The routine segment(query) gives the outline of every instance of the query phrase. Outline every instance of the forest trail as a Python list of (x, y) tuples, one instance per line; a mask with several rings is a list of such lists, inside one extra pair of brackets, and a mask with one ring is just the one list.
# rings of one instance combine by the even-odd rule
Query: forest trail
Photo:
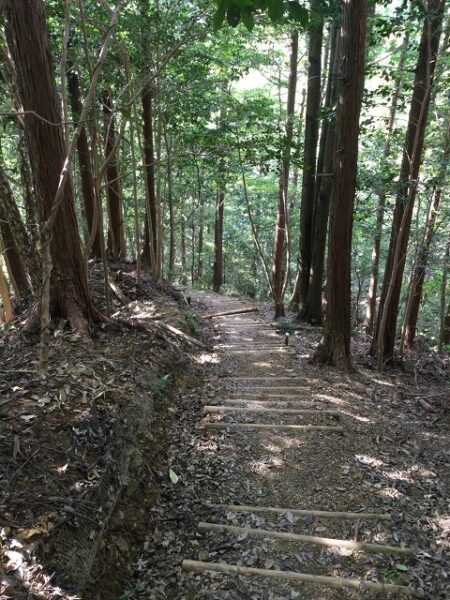
[[(401, 424), (390, 423), (389, 411), (380, 411), (377, 397), (365, 378), (344, 375), (310, 365), (303, 354), (305, 341), (300, 335), (299, 346), (285, 345), (285, 337), (260, 316), (249, 313), (214, 318), (214, 351), (205, 367), (206, 382), (200, 395), (184, 399), (192, 411), (172, 437), (170, 465), (180, 479), (176, 486), (168, 484), (165, 502), (154, 509), (156, 514), (168, 509), (173, 516), (157, 524), (151, 536), (152, 550), (141, 558), (141, 577), (152, 584), (152, 598), (203, 599), (276, 599), (335, 600), (394, 596), (409, 597), (408, 585), (416, 589), (418, 597), (445, 598), (439, 595), (423, 596), (425, 578), (432, 577), (425, 548), (436, 548), (436, 539), (424, 530), (419, 534), (415, 509), (427, 511), (427, 501), (441, 484), (435, 474), (409, 462), (416, 440), (406, 433), (412, 420), (406, 416)], [(249, 304), (212, 293), (194, 293), (193, 298), (207, 304), (209, 313), (243, 308)], [(278, 571), (289, 572), (290, 582)]]
[[(239, 580), (240, 597), (291, 598), (328, 598), (358, 597), (360, 592), (344, 591), (348, 587), (360, 588), (362, 578), (370, 581), (374, 568), (390, 564), (384, 559), (369, 566), (362, 557), (366, 543), (375, 543), (371, 551), (377, 553), (377, 546), (389, 544), (385, 550), (388, 556), (400, 556), (409, 551), (398, 544), (390, 545), (391, 516), (383, 511), (377, 519), (369, 499), (355, 501), (353, 491), (337, 480), (351, 459), (345, 438), (352, 432), (351, 416), (339, 411), (340, 403), (320, 392), (317, 382), (295, 368), (296, 351), (274, 328), (250, 313), (226, 316), (219, 319), (220, 341), (214, 348), (220, 358), (231, 362), (233, 375), (220, 380), (221, 393), (204, 407), (205, 423), (211, 442), (219, 445), (226, 439), (236, 445), (237, 460), (230, 457), (237, 473), (227, 471), (222, 475), (229, 479), (226, 489), (238, 478), (242, 487), (238, 495), (213, 495), (209, 521), (199, 523), (205, 548), (200, 561), (184, 561), (184, 570), (202, 572), (194, 578), (210, 581), (212, 590), (227, 586), (226, 579)], [(326, 583), (336, 590), (288, 581), (276, 572), (291, 573), (330, 577)], [(241, 301), (208, 294), (206, 298), (214, 313), (246, 307)], [(209, 572), (223, 569), (222, 565), (256, 567), (252, 581), (236, 573), (212, 576)], [(225, 553), (215, 554), (216, 545), (232, 539), (242, 542)], [(280, 532), (294, 534), (291, 540), (275, 538)], [(314, 514), (314, 511), (336, 512), (335, 516)], [(270, 578), (263, 578), (261, 569), (271, 570)], [(336, 511), (351, 513), (345, 517)], [(406, 590), (392, 587), (398, 593)], [(356, 519), (354, 512), (362, 513)]]

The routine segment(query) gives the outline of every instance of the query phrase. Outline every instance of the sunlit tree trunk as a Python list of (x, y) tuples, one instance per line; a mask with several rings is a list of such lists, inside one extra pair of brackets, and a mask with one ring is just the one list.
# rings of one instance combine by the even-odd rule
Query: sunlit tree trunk
[(367, 0), (344, 0), (343, 5), (341, 32), (340, 75), (338, 85), (338, 100), (336, 120), (336, 130), (337, 152), (330, 217), (327, 272), (327, 307), (324, 337), (314, 356), (315, 362), (331, 364), (343, 370), (351, 369), (350, 341), (351, 337), (351, 250), (353, 215), (357, 170), (359, 122), (364, 82), (364, 67), (367, 18)]

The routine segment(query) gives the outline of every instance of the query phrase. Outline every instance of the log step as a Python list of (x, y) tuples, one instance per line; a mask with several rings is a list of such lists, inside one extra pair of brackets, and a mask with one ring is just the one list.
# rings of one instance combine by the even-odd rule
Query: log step
[(244, 355), (255, 354), (259, 355), (276, 354), (284, 354), (282, 353), (291, 354), (295, 354), (295, 348), (287, 346), (281, 346), (276, 348), (266, 349), (257, 349), (237, 350), (227, 349), (227, 355)]
[(361, 551), (371, 553), (376, 553), (400, 555), (413, 555), (412, 549), (396, 546), (384, 545), (353, 541), (299, 534), (267, 530), (256, 528), (241, 527), (204, 522), (200, 522), (198, 526), (198, 530), (203, 533), (213, 531), (220, 533), (229, 533), (254, 537), (283, 540), (289, 542), (295, 542), (330, 547), (341, 547), (356, 551)]
[[(257, 398), (231, 398), (221, 399), (222, 402), (233, 403), (261, 403), (266, 405), (271, 404), (275, 404), (276, 406), (285, 405), (292, 405), (311, 406), (319, 409), (328, 407), (330, 405), (323, 402), (325, 401), (319, 401), (299, 399), (295, 399), (297, 396), (288, 397), (284, 396), (269, 396), (271, 397)], [(275, 399), (280, 398), (282, 399)]]
[(184, 560), (182, 564), (182, 570), (186, 572), (202, 572), (206, 571), (217, 572), (227, 574), (265, 577), (293, 583), (308, 583), (318, 585), (324, 585), (329, 587), (354, 589), (359, 591), (363, 590), (409, 596), (414, 596), (418, 598), (426, 597), (421, 589), (413, 590), (408, 587), (392, 584), (387, 584), (363, 580), (338, 577), (314, 575), (310, 574), (251, 567), (246, 567), (221, 563), (213, 563), (198, 561)]
[(290, 414), (294, 415), (299, 414), (327, 415), (339, 418), (343, 415), (339, 411), (333, 410), (309, 409), (272, 408), (262, 407), (243, 407), (235, 406), (213, 405), (207, 405), (202, 408), (204, 413), (238, 412), (243, 413), (263, 413), (286, 414)]
[(293, 515), (304, 516), (312, 516), (320, 518), (344, 519), (355, 520), (391, 520), (391, 515), (387, 513), (346, 512), (338, 511), (332, 511), (312, 510), (257, 506), (237, 505), (232, 504), (224, 505), (211, 503), (207, 503), (207, 506), (228, 511), (239, 513), (270, 513), (283, 515), (289, 512)]
[(291, 432), (300, 431), (327, 431), (339, 433), (344, 433), (344, 428), (340, 426), (303, 425), (290, 425), (268, 424), (244, 423), (209, 422), (202, 425), (203, 428), (214, 429), (222, 429), (237, 430), (244, 429), (252, 430), (263, 429)]

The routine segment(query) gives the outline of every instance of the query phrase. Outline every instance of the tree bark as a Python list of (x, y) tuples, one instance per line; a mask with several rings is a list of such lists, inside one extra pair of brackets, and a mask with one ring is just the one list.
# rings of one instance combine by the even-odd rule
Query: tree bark
[(393, 358), (396, 337), (398, 310), (412, 216), (421, 160), (430, 99), (438, 51), (445, 0), (428, 0), (426, 8), (428, 13), (424, 21), (415, 74), (414, 85), (402, 162), (400, 170), (399, 185), (393, 219), (388, 255), (386, 264), (376, 331), (372, 342), (371, 353), (377, 354), (378, 368), (382, 369), (385, 362)]
[(319, 126), (319, 115), (321, 99), (321, 60), (323, 29), (323, 25), (318, 13), (319, 3), (315, 0), (311, 3), (312, 13), (312, 19), (319, 20), (319, 24), (310, 29), (308, 55), (308, 76), (305, 131), (302, 188), (300, 219), (299, 264), (296, 287), (298, 287), (299, 305), (298, 319), (304, 319), (309, 284), (312, 253), (314, 207), (316, 175), (316, 161)]
[[(108, 245), (108, 252), (114, 260), (124, 259), (126, 254), (122, 207), (121, 188), (116, 156), (113, 156), (109, 162), (106, 169), (106, 184), (109, 222)], [(109, 156), (114, 149), (115, 141), (115, 131), (113, 110), (112, 95), (111, 90), (106, 90), (102, 96), (102, 109), (105, 116), (105, 156)]]
[(156, 258), (158, 254), (157, 223), (156, 205), (155, 172), (154, 145), (153, 134), (153, 119), (152, 96), (150, 89), (146, 89), (142, 94), (141, 100), (142, 104), (143, 128), (143, 142), (145, 166), (145, 174), (147, 182), (147, 206), (145, 222), (144, 243), (142, 258), (144, 264), (149, 265), (155, 270), (156, 265), (152, 264), (150, 248), (150, 243), (152, 244), (153, 252), (153, 256)]
[(9, 181), (1, 165), (0, 166), (0, 218), (2, 221), (1, 231), (5, 246), (7, 250), (9, 262), (16, 282), (19, 288), (20, 292), (26, 295), (30, 289), (30, 286), (26, 274), (24, 279), (21, 269), (29, 273), (33, 295), (37, 298), (41, 284), (40, 275), (40, 261), (34, 245), (30, 239), (13, 196)]
[[(321, 324), (323, 319), (322, 292), (329, 210), (333, 184), (332, 175), (334, 171), (334, 165), (336, 150), (335, 117), (322, 124), (321, 149), (319, 156), (316, 183), (316, 191), (314, 229), (310, 274), (310, 282), (308, 288), (308, 293), (303, 318), (315, 324)], [(337, 25), (333, 24), (331, 34), (330, 62), (325, 104), (329, 113), (335, 108), (337, 96), (337, 87), (339, 68), (339, 53), (340, 33)]]
[[(86, 127), (82, 126), (77, 142), (77, 150), (82, 192), (83, 196), (85, 217), (89, 236), (93, 228), (94, 215), (96, 202), (91, 157), (87, 135)], [(67, 71), (68, 88), (73, 117), (74, 121), (78, 121), (82, 110), (82, 105), (79, 78), (78, 74), (73, 67)], [(101, 258), (101, 243), (97, 225), (97, 231), (91, 249), (90, 256), (97, 259)]]
[[(62, 127), (53, 125), (62, 121), (52, 65), (42, 0), (13, 0), (6, 4), (6, 33), (18, 76), (18, 87), (24, 111), (30, 111), (25, 118), (25, 125), (30, 142), (33, 174), (39, 206), (40, 220), (47, 220), (53, 207), (63, 168), (66, 154)], [(74, 206), (73, 189), (70, 180), (65, 185), (61, 203), (55, 217), (51, 241), (53, 268), (50, 286), (50, 313), (52, 317), (66, 318), (72, 327), (86, 333), (89, 325), (98, 315), (90, 299), (84, 262), (82, 256)]]
[(220, 185), (217, 191), (215, 215), (215, 226), (214, 249), (213, 284), (213, 288), (216, 292), (220, 291), (220, 288), (223, 283), (223, 236), (224, 214), (224, 205), (225, 191)]
[(340, 75), (338, 85), (338, 100), (336, 122), (337, 155), (335, 165), (334, 183), (330, 216), (327, 274), (327, 304), (324, 337), (314, 356), (315, 362), (331, 364), (343, 370), (352, 369), (350, 348), (351, 330), (351, 248), (354, 198), (356, 186), (359, 124), (364, 80), (365, 45), (367, 21), (367, 0), (344, 0), (341, 30)]
[(172, 149), (166, 134), (166, 145), (167, 161), (166, 165), (167, 173), (167, 200), (169, 212), (169, 226), (170, 230), (169, 235), (169, 278), (172, 278), (174, 273), (176, 256), (175, 233), (174, 207), (173, 202), (172, 175)]
[(10, 227), (0, 201), (0, 230), (8, 268), (10, 271), (18, 291), (21, 297), (30, 295), (31, 290), (27, 276)]
[(408, 348), (412, 347), (415, 339), (419, 310), (422, 297), (423, 285), (425, 279), (428, 261), (430, 247), (435, 228), (436, 219), (442, 194), (442, 189), (435, 189), (431, 199), (423, 238), (417, 253), (416, 262), (411, 279), (410, 288), (406, 309), (404, 327), (403, 329), (400, 350), (402, 353), (404, 345)]
[(290, 72), (289, 76), (287, 106), (287, 114), (285, 128), (285, 137), (283, 146), (281, 170), (279, 184), (277, 216), (275, 235), (274, 258), (272, 274), (272, 292), (276, 318), (284, 316), (285, 270), (290, 267), (286, 264), (286, 250), (288, 219), (288, 194), (289, 180), (290, 158), (293, 135), (293, 121), (295, 109), (295, 101), (297, 82), (298, 44), (298, 30), (294, 27), (291, 36)]
[[(384, 219), (386, 196), (386, 190), (383, 186), (378, 195), (377, 215), (375, 232), (373, 244), (370, 280), (366, 309), (365, 326), (365, 331), (368, 335), (372, 335), (374, 326), (376, 311), (376, 304), (378, 285), (381, 242)], [(409, 31), (406, 30), (403, 41), (398, 66), (398, 73), (394, 81), (387, 132), (382, 157), (382, 162), (388, 162), (391, 152), (392, 133), (394, 128), (401, 83), (401, 76), (404, 66), (409, 43)]]

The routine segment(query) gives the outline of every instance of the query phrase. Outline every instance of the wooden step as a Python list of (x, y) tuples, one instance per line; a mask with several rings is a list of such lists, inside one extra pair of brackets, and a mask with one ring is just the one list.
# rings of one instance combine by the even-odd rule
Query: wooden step
[(318, 518), (322, 518), (358, 520), (391, 520), (391, 515), (387, 513), (363, 512), (352, 512), (334, 511), (312, 510), (274, 507), (239, 505), (230, 504), (224, 505), (219, 504), (207, 503), (210, 507), (238, 513), (270, 513), (282, 515), (289, 513), (295, 516), (313, 516)]
[(211, 531), (221, 533), (230, 533), (238, 535), (244, 535), (268, 539), (272, 539), (330, 547), (346, 548), (355, 551), (360, 551), (379, 554), (408, 555), (413, 555), (412, 549), (403, 547), (377, 544), (347, 540), (283, 532), (254, 528), (242, 527), (204, 522), (200, 522), (198, 526), (198, 530), (203, 533)]
[(220, 413), (224, 412), (247, 413), (259, 413), (290, 414), (294, 415), (303, 414), (309, 414), (318, 416), (323, 415), (327, 415), (339, 418), (343, 415), (339, 411), (333, 410), (309, 409), (272, 408), (262, 407), (242, 407), (218, 405), (207, 405), (203, 407), (203, 413)]
[(377, 593), (403, 595), (410, 597), (425, 598), (424, 592), (420, 589), (412, 590), (409, 587), (386, 583), (381, 583), (365, 580), (353, 579), (331, 576), (322, 576), (303, 573), (240, 566), (223, 563), (213, 563), (198, 561), (184, 560), (182, 564), (182, 570), (186, 572), (203, 572), (208, 571), (226, 574), (264, 577), (294, 583), (306, 583), (338, 588), (347, 588), (359, 591), (364, 590), (372, 591)]
[(240, 423), (212, 422), (202, 424), (202, 428), (213, 429), (246, 430), (254, 430), (261, 429), (281, 431), (292, 433), (298, 431), (324, 431), (340, 433), (344, 433), (344, 428), (340, 426), (304, 425), (286, 425), (274, 424)]

